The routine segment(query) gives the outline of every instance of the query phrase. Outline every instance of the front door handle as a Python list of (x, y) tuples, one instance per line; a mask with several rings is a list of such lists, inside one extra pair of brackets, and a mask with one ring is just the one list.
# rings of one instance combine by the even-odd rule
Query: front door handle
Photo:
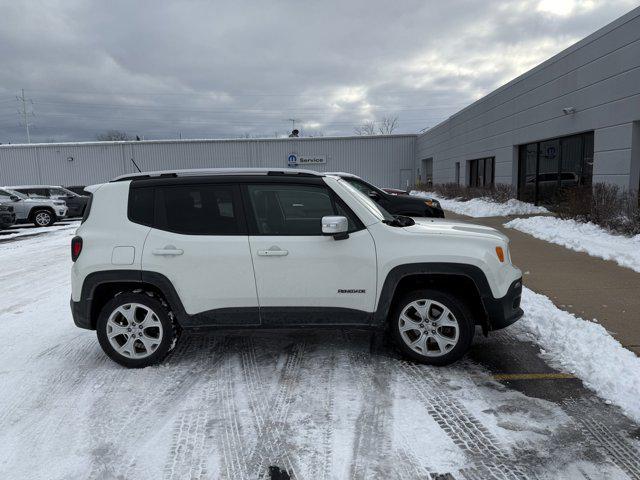
[(178, 249), (172, 246), (166, 246), (165, 248), (161, 249), (155, 249), (151, 252), (155, 255), (166, 256), (172, 256), (181, 255), (185, 252), (181, 249)]
[(258, 250), (257, 253), (260, 256), (284, 256), (288, 255), (289, 252), (287, 250), (283, 250), (276, 246), (273, 246), (268, 249), (264, 250)]

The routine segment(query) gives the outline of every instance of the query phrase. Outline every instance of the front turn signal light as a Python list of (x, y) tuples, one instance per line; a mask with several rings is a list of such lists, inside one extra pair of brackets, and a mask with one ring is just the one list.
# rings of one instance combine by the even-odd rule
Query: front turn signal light
[(495, 249), (496, 253), (498, 258), (501, 263), (504, 263), (505, 257), (503, 248), (499, 246), (498, 245)]

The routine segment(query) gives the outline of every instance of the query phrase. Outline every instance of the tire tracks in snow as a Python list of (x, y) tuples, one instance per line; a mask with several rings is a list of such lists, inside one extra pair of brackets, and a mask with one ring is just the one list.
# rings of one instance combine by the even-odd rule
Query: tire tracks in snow
[(441, 381), (426, 367), (421, 367), (406, 361), (400, 361), (400, 373), (417, 395), (417, 399), (426, 409), (429, 414), (456, 445), (469, 456), (474, 466), (460, 471), (465, 478), (472, 479), (486, 478), (505, 480), (531, 479), (536, 477), (526, 472), (519, 466), (515, 465), (515, 458), (506, 452), (496, 437), (455, 398), (447, 393)]
[[(108, 385), (102, 387), (104, 394), (102, 398), (111, 400), (108, 404), (100, 401), (93, 406), (96, 414), (91, 416), (96, 420), (91, 425), (97, 434), (91, 437), (101, 442), (93, 449), (95, 461), (98, 454), (99, 461), (95, 462), (88, 478), (100, 478), (106, 471), (115, 476), (131, 476), (131, 472), (135, 472), (146, 436), (152, 437), (177, 414), (177, 423), (184, 421), (181, 410), (183, 400), (189, 401), (194, 388), (201, 383), (208, 372), (212, 374), (218, 370), (228, 348), (228, 340), (202, 336), (191, 336), (161, 365), (144, 369), (145, 373), (153, 373), (152, 379), (148, 376), (143, 384), (136, 384), (136, 378), (129, 378), (136, 373), (122, 368), (120, 375), (113, 374)], [(127, 405), (115, 412), (112, 403), (114, 395), (124, 388), (135, 390), (132, 398), (128, 399)], [(199, 435), (201, 423), (196, 415), (193, 419), (195, 427), (188, 430), (189, 437)], [(177, 454), (175, 429), (169, 449), (169, 458)], [(161, 411), (164, 415), (148, 416), (145, 411), (150, 407), (157, 412)], [(133, 449), (128, 447), (131, 443), (140, 446)], [(174, 360), (178, 362), (174, 365), (170, 364)]]
[(390, 365), (377, 355), (372, 355), (370, 350), (353, 351), (356, 343), (349, 332), (343, 332), (343, 338), (351, 344), (348, 354), (349, 362), (349, 371), (352, 377), (353, 384), (357, 385), (362, 395), (362, 406), (356, 421), (352, 459), (349, 478), (354, 479), (381, 478), (393, 478), (393, 466), (387, 461), (380, 461), (380, 453), (385, 451), (391, 452), (391, 445), (389, 431), (389, 426), (393, 422), (392, 415), (391, 370)]
[(596, 413), (598, 407), (586, 400), (567, 399), (563, 403), (566, 412), (577, 424), (584, 437), (594, 443), (596, 447), (632, 480), (640, 480), (640, 451), (633, 446), (629, 441), (617, 432), (612, 431), (606, 424), (597, 418), (600, 413)]
[[(277, 391), (270, 401), (259, 401), (265, 398), (265, 386), (260, 376), (253, 339), (248, 338), (242, 360), (242, 373), (257, 433), (254, 447), (250, 453), (244, 470), (259, 478), (268, 475), (268, 466), (275, 465), (286, 470), (293, 479), (299, 477), (299, 469), (296, 459), (292, 457), (287, 446), (286, 437), (289, 427), (287, 423), (289, 410), (293, 401), (293, 395), (299, 381), (300, 367), (305, 352), (306, 344), (302, 342), (289, 346), (284, 366), (279, 379)], [(230, 475), (229, 478), (239, 478)]]

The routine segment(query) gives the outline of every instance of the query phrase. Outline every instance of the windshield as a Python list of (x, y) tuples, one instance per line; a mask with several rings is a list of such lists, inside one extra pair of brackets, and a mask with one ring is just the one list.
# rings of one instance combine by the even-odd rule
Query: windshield
[(371, 191), (375, 192), (380, 195), (384, 196), (386, 192), (384, 192), (375, 186), (367, 183), (360, 179), (353, 178), (347, 177), (343, 177), (345, 181), (355, 188), (360, 191), (364, 194), (368, 196)]
[(382, 207), (376, 203), (367, 195), (357, 188), (350, 182), (346, 178), (341, 180), (343, 186), (349, 190), (357, 198), (362, 201), (368, 209), (372, 211), (372, 213), (382, 220), (393, 221), (394, 219), (393, 215), (392, 215)]
[(52, 196), (61, 197), (69, 196), (70, 197), (78, 197), (79, 195), (74, 192), (67, 189), (63, 187), (53, 187), (55, 188), (50, 188), (50, 192)]
[(8, 195), (13, 195), (18, 197), (24, 200), (28, 198), (28, 196), (20, 192), (10, 189), (6, 189), (4, 190), (10, 194)]

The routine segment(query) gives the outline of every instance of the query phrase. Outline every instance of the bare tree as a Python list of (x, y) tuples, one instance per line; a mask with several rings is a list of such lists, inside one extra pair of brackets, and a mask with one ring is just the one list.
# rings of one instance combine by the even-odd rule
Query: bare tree
[(398, 126), (398, 115), (391, 117), (383, 117), (379, 123), (378, 130), (381, 135), (385, 135), (392, 134), (394, 130), (396, 130)]
[(376, 125), (374, 121), (367, 121), (362, 124), (354, 129), (355, 134), (364, 136), (367, 135), (376, 135), (377, 133), (376, 129)]
[(125, 132), (113, 129), (97, 135), (96, 137), (98, 141), (125, 141), (132, 140), (131, 136)]

